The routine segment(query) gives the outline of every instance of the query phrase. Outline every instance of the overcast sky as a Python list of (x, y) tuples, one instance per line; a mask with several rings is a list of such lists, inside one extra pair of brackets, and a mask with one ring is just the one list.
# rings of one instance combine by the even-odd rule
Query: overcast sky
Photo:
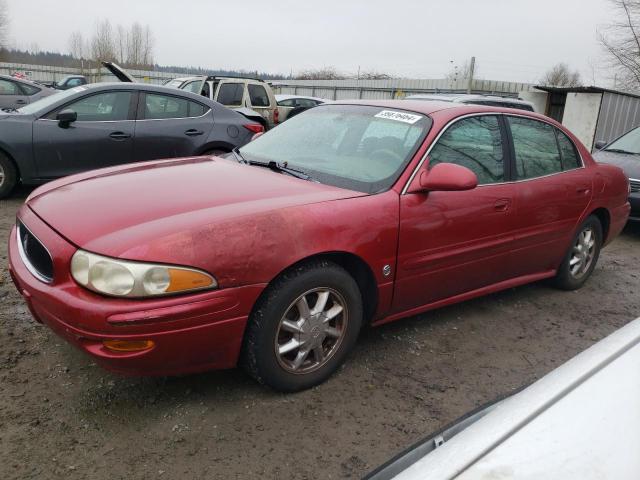
[(580, 71), (586, 84), (608, 84), (609, 74), (602, 66), (603, 57), (597, 41), (597, 31), (614, 17), (608, 0), (412, 0), (401, 2), (390, 0), (238, 0), (66, 0), (62, 2), (47, 0), (7, 0), (11, 20), (10, 37), (15, 47), (28, 48), (35, 44), (42, 49), (66, 52), (69, 34), (77, 29), (89, 37), (97, 20), (107, 18), (115, 24), (129, 24), (135, 21), (150, 25), (155, 37), (154, 58), (158, 64), (256, 70), (276, 73), (331, 66), (346, 73), (355, 73), (359, 67), (412, 78), (443, 78), (450, 69), (451, 61), (460, 65), (473, 55), (477, 57), (479, 78), (536, 82), (552, 64), (563, 62)]

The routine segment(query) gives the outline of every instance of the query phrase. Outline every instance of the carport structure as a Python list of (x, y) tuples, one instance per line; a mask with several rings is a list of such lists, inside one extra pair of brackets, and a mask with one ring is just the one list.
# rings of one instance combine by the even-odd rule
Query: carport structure
[(538, 86), (528, 92), (521, 92), (521, 97), (534, 103), (537, 111), (557, 120), (571, 130), (589, 149), (593, 150), (596, 141), (610, 142), (631, 129), (640, 125), (640, 95), (593, 86), (575, 87), (560, 87)]

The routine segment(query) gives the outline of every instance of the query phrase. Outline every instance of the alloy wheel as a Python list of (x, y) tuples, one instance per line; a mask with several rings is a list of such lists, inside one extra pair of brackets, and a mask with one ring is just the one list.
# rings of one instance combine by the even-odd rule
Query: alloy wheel
[(588, 227), (580, 232), (573, 247), (571, 257), (569, 263), (570, 274), (575, 278), (580, 278), (586, 274), (592, 264), (595, 254), (595, 249), (596, 235), (592, 227)]
[(282, 368), (289, 372), (297, 374), (305, 374), (316, 370), (326, 364), (338, 349), (345, 335), (348, 319), (348, 313), (345, 300), (339, 292), (327, 287), (323, 287), (310, 290), (299, 296), (288, 308), (280, 321), (275, 341), (275, 351), (278, 362)]

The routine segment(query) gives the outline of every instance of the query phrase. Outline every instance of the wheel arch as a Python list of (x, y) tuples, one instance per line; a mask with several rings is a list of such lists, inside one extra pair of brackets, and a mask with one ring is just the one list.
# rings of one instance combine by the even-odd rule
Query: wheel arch
[(611, 217), (610, 213), (607, 209), (603, 207), (599, 207), (590, 212), (587, 217), (592, 215), (596, 217), (600, 222), (602, 229), (602, 235), (603, 245), (607, 243), (609, 239), (608, 236), (609, 236)]
[(207, 143), (199, 148), (196, 155), (201, 155), (210, 150), (216, 150), (214, 149), (224, 150), (227, 152), (231, 152), (235, 146), (229, 143), (222, 141), (213, 141)]
[(301, 259), (287, 266), (271, 279), (262, 293), (255, 303), (254, 307), (268, 290), (271, 285), (287, 272), (310, 262), (321, 260), (330, 261), (344, 268), (355, 280), (360, 290), (362, 296), (364, 317), (363, 321), (363, 325), (370, 323), (377, 309), (379, 297), (378, 289), (374, 274), (367, 262), (359, 256), (353, 253), (342, 251), (333, 251), (327, 252), (317, 253)]
[(0, 154), (6, 156), (8, 160), (12, 163), (16, 170), (17, 174), (17, 181), (20, 182), (22, 178), (22, 172), (18, 164), (18, 163), (10, 152), (1, 144), (0, 145)]

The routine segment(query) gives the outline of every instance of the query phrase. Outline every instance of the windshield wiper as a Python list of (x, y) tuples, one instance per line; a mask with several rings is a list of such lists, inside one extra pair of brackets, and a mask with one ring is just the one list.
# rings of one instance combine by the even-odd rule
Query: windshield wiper
[(265, 167), (277, 172), (289, 174), (289, 175), (305, 180), (313, 181), (312, 177), (306, 173), (300, 170), (292, 168), (287, 166), (287, 162), (279, 163), (275, 161), (264, 162), (250, 161), (246, 161), (247, 164), (263, 167)]
[(634, 155), (639, 155), (640, 153), (636, 152), (633, 152), (622, 149), (618, 149), (615, 148), (611, 149), (605, 149), (605, 151), (615, 153), (625, 154)]
[(231, 150), (236, 159), (239, 163), (248, 163), (240, 153), (238, 147), (235, 148)]

